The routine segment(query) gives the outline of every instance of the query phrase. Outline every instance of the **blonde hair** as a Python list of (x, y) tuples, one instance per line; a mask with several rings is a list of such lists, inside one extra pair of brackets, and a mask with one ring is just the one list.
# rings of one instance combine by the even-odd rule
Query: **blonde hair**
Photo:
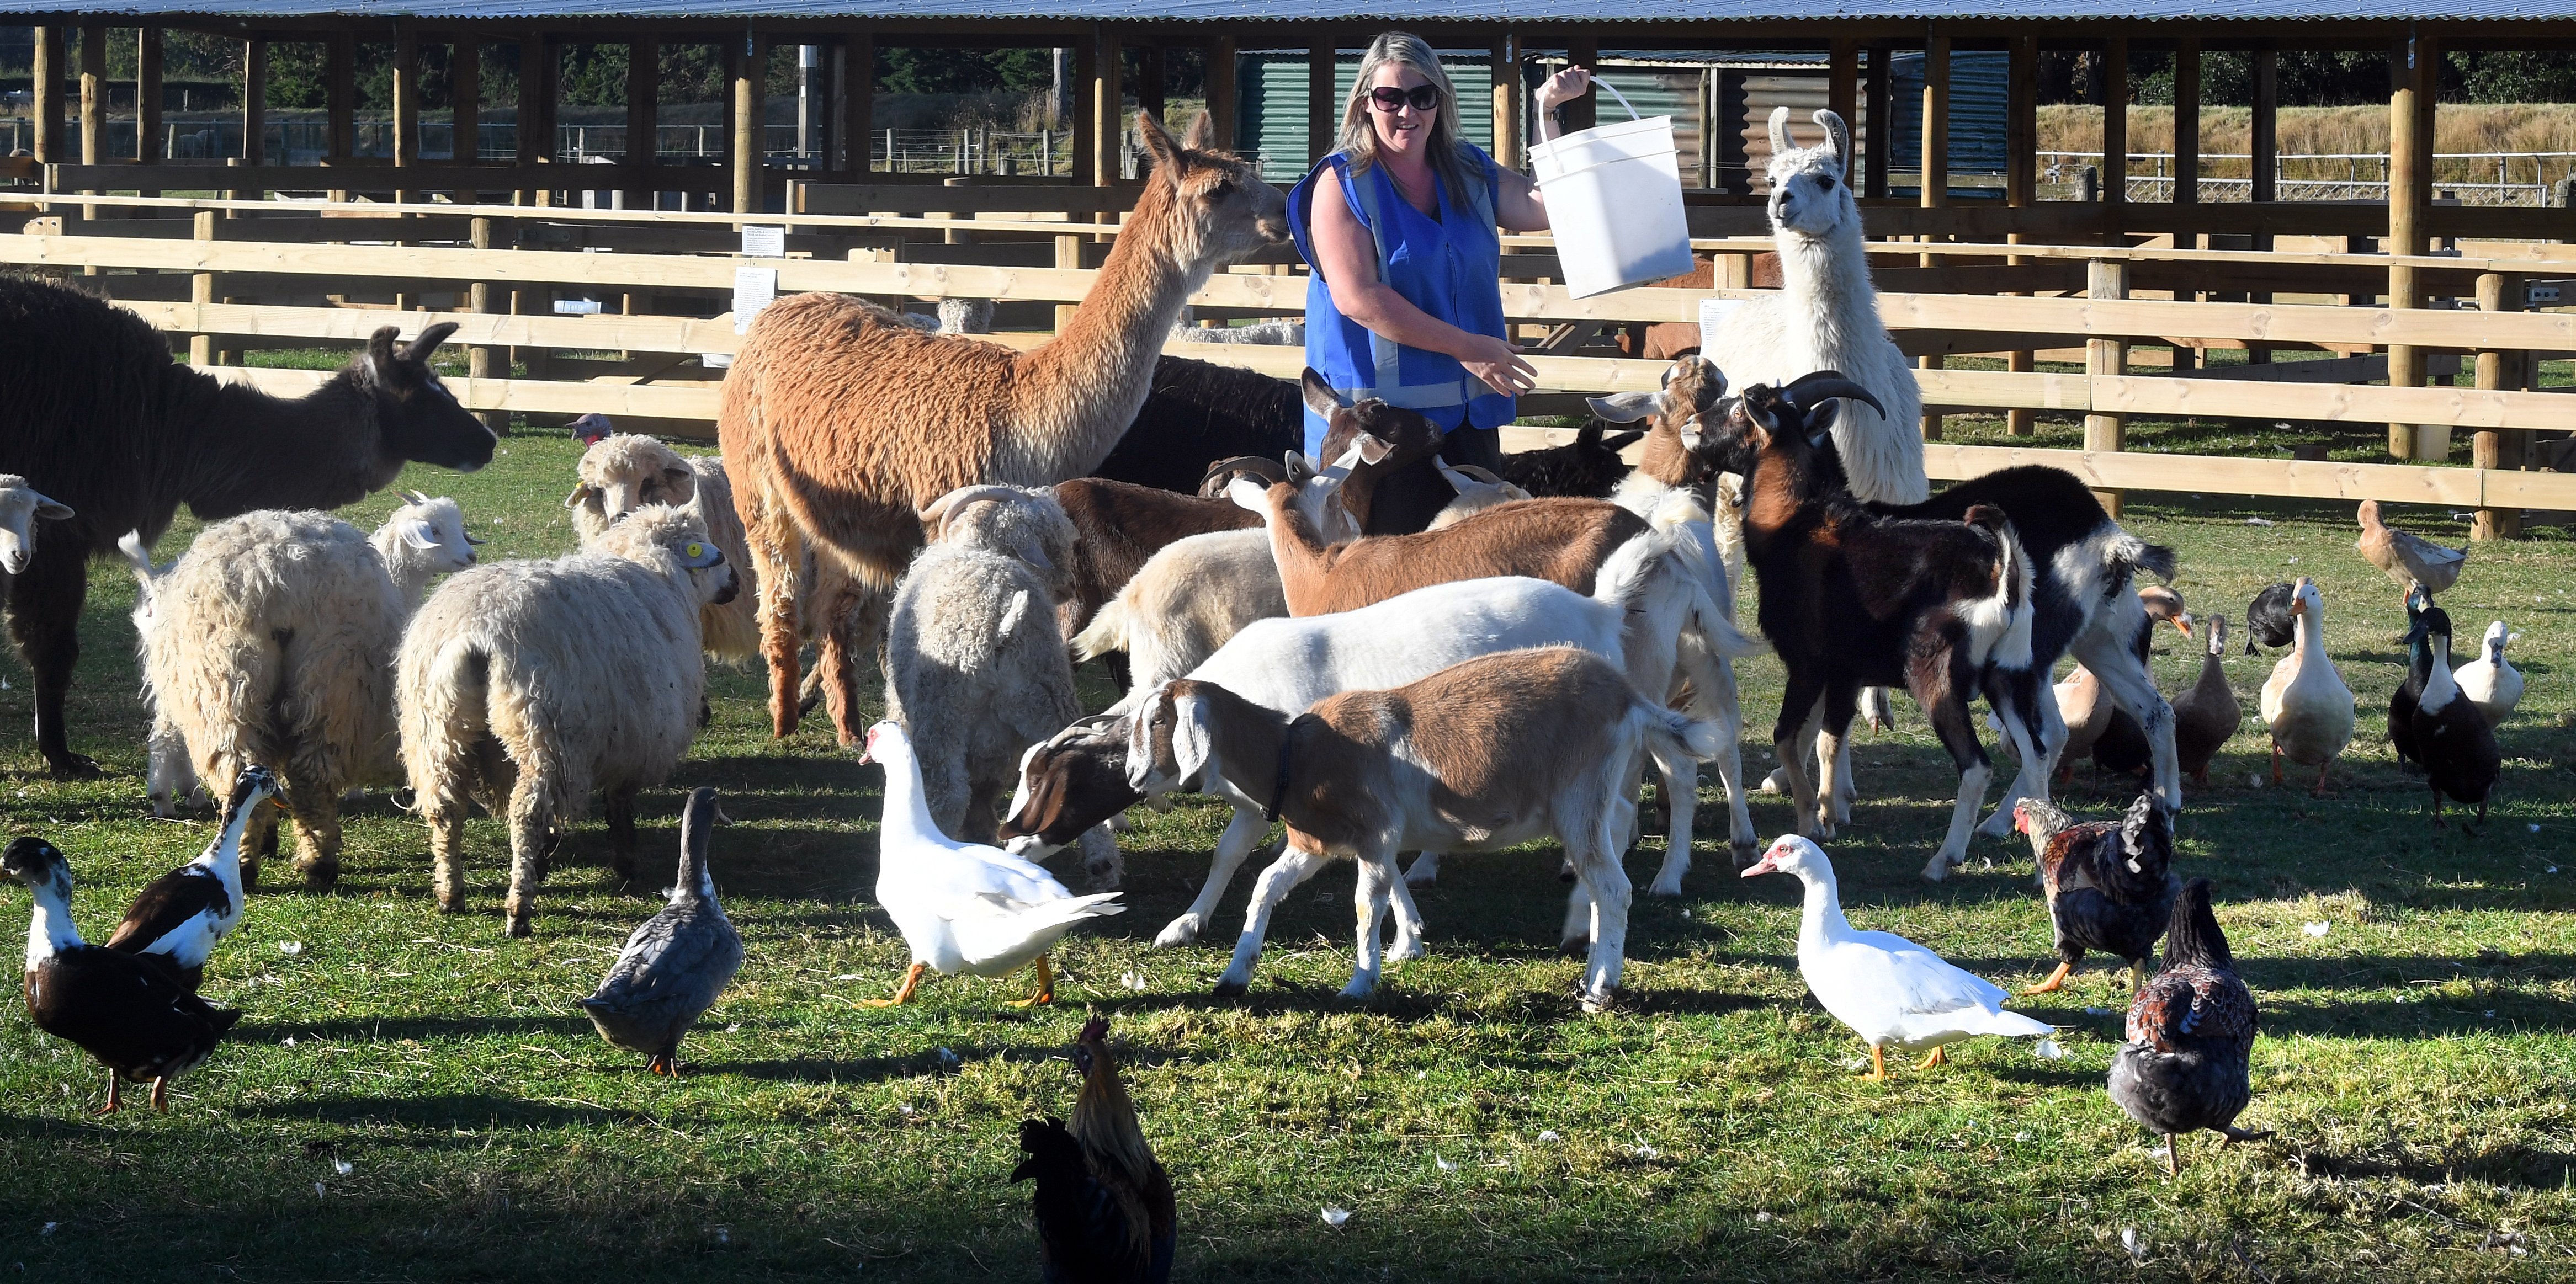
[(1470, 167), (1470, 145), (1459, 133), (1458, 95), (1433, 49), (1419, 37), (1405, 32), (1385, 32), (1372, 41), (1359, 64), (1338, 137), (1337, 149), (1347, 156), (1352, 175), (1364, 174), (1375, 161), (1377, 134), (1372, 118), (1371, 93), (1380, 70), (1389, 65), (1408, 68), (1423, 76), (1439, 93), (1442, 100), (1433, 118), (1427, 150), (1431, 164), (1462, 209), (1468, 200), (1463, 186), (1471, 181), (1482, 182), (1481, 166)]

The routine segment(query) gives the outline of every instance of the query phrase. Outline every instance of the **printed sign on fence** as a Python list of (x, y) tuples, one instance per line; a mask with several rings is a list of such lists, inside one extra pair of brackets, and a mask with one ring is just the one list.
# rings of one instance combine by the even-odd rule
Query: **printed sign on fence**
[(1704, 298), (1699, 303), (1700, 352), (1705, 356), (1716, 351), (1715, 337), (1725, 318), (1742, 305), (1745, 300), (1721, 298)]
[(776, 297), (778, 273), (776, 269), (743, 267), (736, 269), (732, 305), (735, 333), (744, 335), (759, 311), (769, 305)]
[(765, 226), (752, 225), (741, 228), (741, 254), (747, 257), (781, 258), (785, 256), (784, 233), (783, 226)]

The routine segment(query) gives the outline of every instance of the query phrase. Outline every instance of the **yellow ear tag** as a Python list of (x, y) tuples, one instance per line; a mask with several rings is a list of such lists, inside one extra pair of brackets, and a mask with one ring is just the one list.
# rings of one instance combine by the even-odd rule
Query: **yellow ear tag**
[(693, 560), (704, 556), (704, 548), (700, 543), (692, 542), (685, 546), (685, 555)]

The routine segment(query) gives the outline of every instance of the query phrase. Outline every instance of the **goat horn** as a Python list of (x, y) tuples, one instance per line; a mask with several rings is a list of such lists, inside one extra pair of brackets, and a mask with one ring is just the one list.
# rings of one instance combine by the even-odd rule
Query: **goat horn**
[(1220, 460), (1210, 466), (1203, 475), (1197, 492), (1203, 497), (1221, 497), (1222, 487), (1213, 487), (1218, 478), (1242, 475), (1256, 476), (1270, 483), (1286, 482), (1290, 479), (1284, 466), (1280, 463), (1261, 456), (1243, 455)]
[(1443, 467), (1447, 469), (1467, 476), (1485, 485), (1494, 486), (1503, 484), (1503, 479), (1491, 470), (1480, 466), (1469, 464), (1448, 465), (1444, 462)]
[(1768, 119), (1768, 131), (1773, 155), (1778, 156), (1794, 149), (1787, 127), (1789, 112), (1788, 106), (1782, 105), (1774, 108)]
[(970, 503), (986, 500), (1002, 501), (1019, 499), (1023, 496), (1016, 488), (995, 484), (979, 484), (958, 488), (936, 499), (927, 507), (917, 510), (916, 515), (923, 525), (933, 531), (936, 539), (949, 513)]
[(1884, 406), (1866, 389), (1836, 371), (1819, 371), (1801, 377), (1779, 391), (1780, 395), (1802, 412), (1827, 400), (1846, 397), (1863, 402), (1883, 416), (1887, 413)]

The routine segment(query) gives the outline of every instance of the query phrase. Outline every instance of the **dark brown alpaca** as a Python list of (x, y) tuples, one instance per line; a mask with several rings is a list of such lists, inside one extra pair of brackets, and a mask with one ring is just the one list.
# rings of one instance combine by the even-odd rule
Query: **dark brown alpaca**
[(409, 460), (470, 471), (492, 459), (495, 437), (440, 384), (427, 359), (454, 325), (432, 326), (407, 347), (397, 347), (395, 326), (382, 327), (334, 378), (301, 398), (280, 398), (171, 362), (167, 342), (137, 315), (64, 285), (0, 275), (0, 466), (75, 510), (76, 517), (48, 525), (30, 564), (7, 584), (9, 633), (34, 673), (37, 745), (57, 779), (95, 775), (96, 763), (69, 748), (63, 705), (78, 653), (77, 628), (86, 594), (86, 563), (133, 530), (148, 544), (167, 530), (180, 503), (208, 522), (263, 508), (331, 509), (391, 484)]

